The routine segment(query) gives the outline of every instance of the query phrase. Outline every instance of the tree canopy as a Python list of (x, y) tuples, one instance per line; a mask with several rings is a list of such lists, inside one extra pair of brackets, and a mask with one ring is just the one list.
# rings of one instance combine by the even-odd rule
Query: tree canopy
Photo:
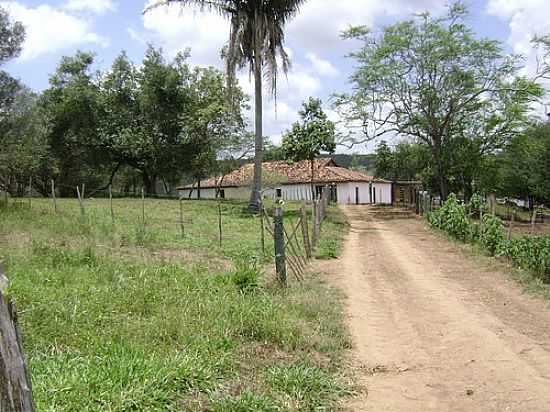
[(295, 161), (308, 160), (311, 162), (311, 183), (313, 196), (315, 196), (315, 192), (313, 188), (313, 161), (322, 153), (332, 153), (336, 150), (335, 133), (335, 124), (329, 120), (322, 108), (322, 100), (309, 97), (308, 101), (303, 103), (299, 114), (301, 121), (293, 123), (291, 130), (286, 133), (283, 137), (283, 141), (282, 148), (287, 160)]
[(253, 189), (251, 193), (250, 206), (251, 210), (258, 211), (261, 200), (263, 149), (263, 116), (262, 81), (263, 77), (267, 77), (270, 87), (271, 94), (276, 98), (279, 67), (286, 74), (290, 64), (290, 59), (284, 47), (285, 35), (285, 25), (298, 13), (300, 6), (307, 0), (160, 0), (145, 11), (163, 5), (178, 4), (185, 6), (193, 6), (218, 13), (230, 20), (230, 30), (228, 43), (222, 53), (226, 63), (228, 80), (229, 85), (235, 83), (235, 70), (247, 67), (255, 80), (255, 148)]
[(467, 24), (467, 11), (461, 3), (453, 3), (443, 17), (434, 17), (427, 13), (421, 14), (410, 20), (387, 26), (379, 36), (364, 27), (353, 27), (346, 32), (345, 37), (361, 41), (363, 47), (350, 55), (359, 65), (352, 76), (353, 92), (337, 96), (336, 106), (349, 127), (360, 131), (360, 138), (356, 134), (349, 136), (348, 143), (355, 144), (373, 140), (382, 136), (411, 138), (430, 149), (431, 163), (441, 196), (445, 198), (449, 192), (451, 171), (458, 168), (465, 170), (461, 163), (473, 154), (477, 157), (500, 150), (528, 121), (530, 104), (542, 94), (541, 87), (518, 74), (523, 61), (520, 56), (505, 54), (497, 41), (477, 38)]

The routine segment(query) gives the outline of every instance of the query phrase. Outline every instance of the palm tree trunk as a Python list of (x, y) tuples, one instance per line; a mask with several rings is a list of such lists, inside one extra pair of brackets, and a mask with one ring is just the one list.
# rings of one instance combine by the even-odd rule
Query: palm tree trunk
[(249, 207), (251, 211), (258, 213), (261, 201), (262, 177), (263, 147), (262, 114), (263, 109), (262, 92), (262, 67), (261, 46), (261, 42), (259, 38), (259, 34), (257, 34), (255, 43), (254, 60), (255, 94), (255, 150), (253, 187), (251, 195)]

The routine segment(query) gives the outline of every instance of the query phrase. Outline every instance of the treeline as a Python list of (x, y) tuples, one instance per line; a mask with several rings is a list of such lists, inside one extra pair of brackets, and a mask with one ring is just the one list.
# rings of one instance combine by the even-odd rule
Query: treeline
[[(63, 57), (49, 81), (49, 87), (38, 95), (14, 80), (10, 89), (3, 84), (2, 115), (0, 123), (0, 189), (17, 196), (27, 192), (30, 180), (35, 191), (44, 195), (50, 194), (52, 179), (61, 196), (74, 195), (76, 185), (82, 184), (91, 189), (105, 189), (116, 181), (117, 191), (128, 192), (144, 186), (147, 193), (172, 192), (183, 176), (192, 181), (233, 166), (231, 161), (248, 152), (253, 145), (253, 139), (245, 130), (244, 111), (248, 98), (236, 84), (228, 84), (227, 75), (214, 68), (191, 67), (187, 62), (188, 53), (178, 54), (171, 62), (165, 59), (161, 50), (150, 46), (139, 64), (132, 62), (124, 52), (117, 57), (109, 70), (102, 72), (94, 69), (94, 55), (80, 51), (73, 56)], [(5, 13), (4, 28), (15, 28)], [(21, 38), (10, 57), (16, 56), (20, 52)], [(11, 39), (4, 36), (0, 41), (4, 44)]]
[[(550, 122), (534, 122), (506, 142), (501, 149), (488, 153), (484, 153), (476, 149), (470, 150), (470, 144), (458, 145), (445, 157), (448, 181), (451, 192), (460, 194), (466, 199), (470, 199), (474, 192), (487, 193), (495, 193), (500, 196), (527, 199), (531, 206), (538, 204), (550, 205)], [(383, 140), (376, 148), (376, 174), (380, 177), (396, 180), (420, 180), (429, 191), (438, 192), (438, 182), (429, 146), (405, 141), (391, 147)]]
[(428, 13), (421, 13), (407, 20), (388, 25), (381, 30), (372, 30), (363, 26), (351, 27), (344, 36), (361, 44), (351, 55), (356, 67), (351, 77), (352, 92), (336, 95), (335, 107), (351, 132), (345, 137), (349, 145), (385, 140), (391, 142), (391, 146), (384, 142), (379, 145), (376, 155), (376, 168), (380, 176), (392, 179), (419, 179), (433, 193), (438, 193), (443, 200), (451, 193), (462, 193), (466, 199), (477, 191), (496, 191), (507, 196), (525, 196), (548, 201), (548, 127), (533, 120), (534, 109), (544, 103), (546, 91), (543, 80), (550, 80), (550, 36), (533, 38), (533, 47), (538, 60), (537, 72), (526, 76), (524, 56), (508, 54), (501, 41), (480, 37), (471, 28), (467, 7), (461, 2), (451, 2), (445, 14), (434, 16)]

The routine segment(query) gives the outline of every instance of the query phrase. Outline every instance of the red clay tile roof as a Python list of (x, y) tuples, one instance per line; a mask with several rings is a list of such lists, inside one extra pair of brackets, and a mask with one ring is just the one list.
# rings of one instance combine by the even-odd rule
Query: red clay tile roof
[[(316, 159), (314, 162), (314, 183), (363, 182), (391, 182), (381, 179), (377, 179), (359, 172), (340, 167), (330, 158), (324, 159)], [(262, 171), (265, 176), (270, 176), (274, 180), (280, 179), (280, 184), (284, 185), (309, 183), (311, 179), (311, 165), (309, 160), (292, 163), (284, 161), (263, 162)], [(224, 176), (220, 186), (220, 181), (223, 177), (215, 177), (201, 181), (201, 188), (226, 187), (232, 187), (251, 186), (253, 175), (253, 164), (245, 164), (240, 168)], [(186, 188), (196, 187), (195, 184), (183, 187)]]

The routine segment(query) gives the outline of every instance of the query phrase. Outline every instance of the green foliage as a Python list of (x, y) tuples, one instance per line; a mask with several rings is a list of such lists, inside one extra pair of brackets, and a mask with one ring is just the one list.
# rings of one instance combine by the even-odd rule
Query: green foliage
[[(446, 232), (458, 240), (478, 242), (490, 255), (506, 256), (517, 266), (531, 271), (544, 282), (550, 282), (550, 236), (523, 236), (507, 239), (502, 222), (499, 218), (489, 214), (484, 214), (482, 223), (473, 223), (467, 218), (465, 207), (459, 204), (455, 197), (452, 193), (441, 208), (428, 215), (428, 219), (431, 225)], [(477, 199), (474, 203), (478, 204)]]
[[(321, 408), (325, 409), (329, 406), (327, 402), (334, 404), (337, 399), (350, 393), (348, 389), (331, 375), (319, 368), (306, 364), (298, 364), (290, 366), (273, 366), (266, 371), (267, 379), (270, 384), (277, 389), (287, 394), (292, 398), (298, 400), (298, 410), (319, 410), (316, 408)], [(306, 409), (304, 405), (311, 405)]]
[(421, 179), (429, 186), (433, 177), (430, 171), (429, 166), (430, 153), (425, 146), (405, 141), (398, 143), (393, 149), (389, 147), (386, 141), (382, 139), (376, 150), (376, 176), (383, 178), (394, 180), (412, 180)]
[(308, 101), (303, 103), (302, 108), (299, 113), (302, 123), (296, 122), (292, 125), (292, 129), (283, 136), (283, 142), (282, 146), (286, 159), (294, 161), (309, 160), (313, 160), (319, 156), (322, 152), (332, 153), (336, 150), (335, 133), (335, 124), (329, 120), (327, 116), (322, 109), (322, 103), (320, 99), (315, 99), (310, 97)]
[(498, 253), (506, 241), (506, 236), (501, 219), (491, 214), (484, 214), (479, 236), (479, 242), (492, 256)]
[(538, 237), (532, 236), (522, 236), (508, 241), (501, 249), (501, 254), (507, 256), (519, 267), (534, 271), (543, 281), (550, 282), (550, 235)]
[(499, 167), (498, 171), (500, 179), (499, 191), (507, 196), (524, 197), (533, 197), (541, 202), (550, 202), (550, 123), (535, 123), (528, 128), (520, 135), (514, 137), (506, 147), (503, 153), (499, 158)]
[(471, 216), (479, 216), (487, 211), (487, 206), (485, 200), (482, 195), (478, 193), (474, 193), (470, 198), (469, 202), (467, 203), (466, 208), (467, 213)]
[(345, 37), (362, 42), (362, 47), (352, 54), (357, 67), (351, 78), (354, 92), (337, 96), (336, 105), (342, 116), (351, 127), (359, 124), (364, 125), (362, 138), (352, 135), (350, 143), (361, 143), (384, 135), (407, 136), (430, 150), (430, 169), (434, 176), (440, 193), (444, 199), (452, 186), (470, 186), (484, 155), (499, 149), (527, 123), (530, 104), (543, 93), (540, 86), (519, 76), (522, 61), (520, 56), (506, 55), (498, 41), (477, 37), (468, 24), (467, 10), (462, 3), (453, 2), (444, 16), (433, 16), (428, 13), (417, 14), (415, 18), (387, 26), (382, 30), (370, 31), (364, 27), (355, 27), (346, 32)]
[(235, 269), (230, 274), (231, 282), (236, 286), (240, 293), (247, 293), (252, 292), (259, 287), (259, 281), (262, 276), (261, 270), (257, 267), (257, 263), (255, 259), (248, 259), (244, 257), (239, 257), (235, 263)]
[(446, 232), (455, 238), (464, 241), (466, 241), (470, 232), (470, 228), (465, 206), (460, 203), (454, 194), (451, 193), (448, 198), (442, 206), (442, 207), (432, 212), (428, 215), (428, 219), (431, 225)]
[[(116, 224), (111, 223), (108, 200), (98, 199), (86, 201), (86, 222), (81, 222), (77, 201), (58, 198), (58, 213), (54, 215), (51, 200), (33, 199), (32, 208), (12, 206), (0, 209), (0, 260), (5, 263), (10, 282), (10, 294), (17, 302), (27, 358), (30, 366), (37, 409), (42, 411), (130, 411), (202, 410), (233, 411), (284, 411), (291, 404), (300, 404), (302, 410), (314, 410), (318, 406), (335, 405), (344, 387), (337, 379), (342, 353), (350, 345), (341, 314), (340, 295), (313, 275), (283, 291), (273, 285), (261, 264), (273, 262), (271, 256), (256, 262), (252, 257), (261, 255), (257, 218), (243, 212), (244, 202), (224, 202), (224, 244), (219, 248), (217, 236), (217, 202), (183, 202), (187, 237), (182, 238), (177, 225), (179, 202), (167, 200), (146, 200), (146, 240), (136, 238), (136, 230), (141, 227), (141, 200), (114, 199)], [(343, 220), (335, 208), (323, 224), (322, 236), (333, 236), (332, 218)], [(298, 215), (296, 205), (287, 203), (286, 221), (295, 226)], [(312, 393), (303, 395), (297, 388), (304, 376), (311, 380)], [(318, 367), (309, 366), (309, 359), (328, 360)], [(271, 251), (273, 246), (268, 237), (265, 245)], [(265, 371), (274, 369), (273, 378)], [(296, 365), (308, 365), (306, 371)]]

